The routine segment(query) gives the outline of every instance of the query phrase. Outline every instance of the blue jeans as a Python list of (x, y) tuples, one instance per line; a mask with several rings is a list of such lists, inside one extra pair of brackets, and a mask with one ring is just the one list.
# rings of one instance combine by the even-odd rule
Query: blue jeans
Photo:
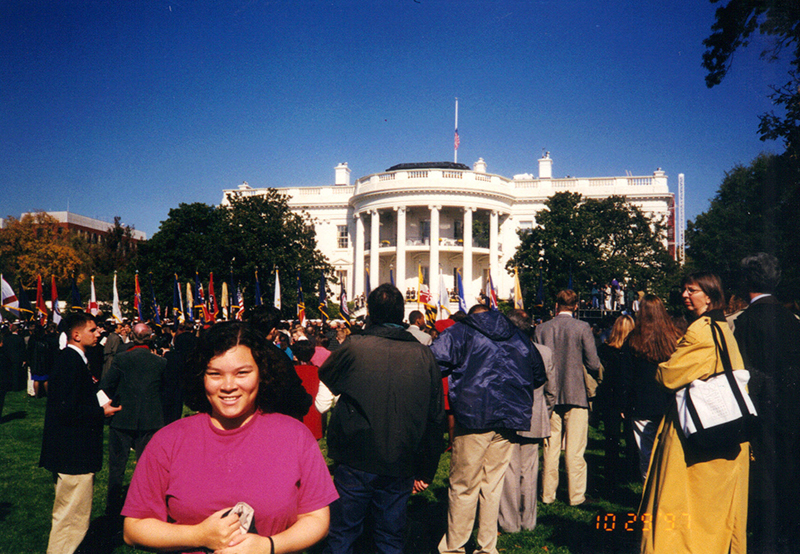
[(384, 554), (403, 552), (408, 500), (413, 489), (413, 478), (384, 476), (361, 471), (343, 464), (337, 466), (334, 472), (334, 482), (340, 498), (331, 504), (331, 515), (330, 528), (324, 554), (350, 554), (353, 550), (353, 545), (363, 531), (363, 522), (369, 509), (374, 519), (374, 539), (376, 552)]

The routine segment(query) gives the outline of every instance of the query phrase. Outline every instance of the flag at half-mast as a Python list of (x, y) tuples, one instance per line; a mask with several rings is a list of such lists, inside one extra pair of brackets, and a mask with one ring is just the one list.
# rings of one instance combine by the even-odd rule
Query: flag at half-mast
[(138, 270), (135, 275), (134, 305), (135, 310), (139, 321), (144, 322), (142, 310), (142, 303), (141, 294)]
[(300, 322), (303, 327), (306, 323), (305, 307), (302, 286), (299, 269), (297, 272), (297, 318)]
[(87, 308), (87, 312), (94, 316), (97, 316), (99, 312), (99, 309), (96, 297), (96, 293), (94, 281), (94, 277), (92, 274), (90, 282), (90, 299)]
[(37, 281), (36, 318), (40, 324), (43, 326), (47, 323), (48, 315), (47, 309), (44, 298), (41, 274), (37, 275)]
[(52, 316), (52, 322), (57, 325), (60, 323), (62, 318), (59, 306), (58, 295), (55, 276), (51, 274), (51, 294)]
[(319, 300), (319, 304), (318, 308), (320, 312), (321, 318), (323, 325), (326, 319), (330, 319), (327, 309), (327, 300), (326, 283), (324, 274), (324, 270), (320, 270), (321, 275), (319, 283), (319, 289), (318, 294)]

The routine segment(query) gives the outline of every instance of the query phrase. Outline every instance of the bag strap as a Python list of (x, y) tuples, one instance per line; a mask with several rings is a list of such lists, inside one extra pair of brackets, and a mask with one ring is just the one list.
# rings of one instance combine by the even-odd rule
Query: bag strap
[(732, 364), (726, 341), (721, 329), (716, 321), (711, 320), (711, 326), (713, 339), (715, 343), (716, 348), (720, 351), (724, 372), (731, 387), (735, 398), (740, 409), (742, 416), (746, 416), (749, 412), (740, 388), (733, 374)]

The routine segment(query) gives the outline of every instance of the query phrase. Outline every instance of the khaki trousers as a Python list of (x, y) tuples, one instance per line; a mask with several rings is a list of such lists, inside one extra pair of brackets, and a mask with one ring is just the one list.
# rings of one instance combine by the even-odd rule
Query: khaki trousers
[(555, 502), (559, 478), (559, 462), (563, 433), (566, 439), (565, 460), (568, 482), (569, 505), (578, 505), (584, 502), (587, 484), (587, 466), (584, 456), (588, 438), (588, 409), (574, 406), (557, 406), (550, 419), (551, 433), (548, 443), (544, 446), (543, 465), (543, 503), (548, 504)]
[(85, 536), (90, 526), (93, 491), (94, 473), (74, 475), (58, 473), (53, 475), (55, 480), (55, 497), (52, 515), (52, 525), (48, 541), (47, 554), (71, 554), (75, 552)]
[(509, 440), (510, 431), (479, 430), (464, 429), (457, 424), (453, 443), (450, 472), (450, 482), (448, 496), (448, 528), (438, 547), (440, 553), (463, 553), (473, 530), (477, 507), (480, 500), (479, 527), (475, 553), (497, 554), (497, 525), (500, 499), (502, 491), (505, 472), (510, 460), (512, 444)]

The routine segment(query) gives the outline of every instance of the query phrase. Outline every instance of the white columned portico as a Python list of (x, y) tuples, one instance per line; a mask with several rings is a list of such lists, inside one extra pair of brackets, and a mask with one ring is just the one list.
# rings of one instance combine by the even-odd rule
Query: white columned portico
[(435, 205), (429, 206), (431, 214), (430, 225), (430, 243), (429, 289), (433, 299), (438, 298), (438, 279), (439, 257), (439, 237), (440, 233), (439, 224), (439, 218), (441, 206)]
[(370, 253), (370, 284), (371, 288), (376, 288), (380, 283), (379, 250), (380, 226), (380, 218), (378, 210), (373, 210), (370, 212), (371, 216), (371, 230)]
[(467, 308), (471, 307), (472, 301), (473, 261), (473, 239), (472, 232), (474, 207), (466, 207), (464, 211), (463, 236), (463, 255), (462, 280), (464, 291), (464, 295)]
[(499, 214), (495, 209), (490, 212), (490, 235), (489, 239), (490, 261), (490, 275), (495, 288), (497, 288), (499, 282), (498, 247), (498, 228)]
[(396, 266), (396, 273), (395, 280), (397, 288), (404, 294), (406, 285), (406, 208), (401, 206), (395, 208), (397, 212), (397, 225)]
[(356, 223), (355, 244), (354, 275), (352, 281), (352, 288), (351, 299), (364, 292), (364, 231), (363, 220), (359, 212), (353, 215)]

